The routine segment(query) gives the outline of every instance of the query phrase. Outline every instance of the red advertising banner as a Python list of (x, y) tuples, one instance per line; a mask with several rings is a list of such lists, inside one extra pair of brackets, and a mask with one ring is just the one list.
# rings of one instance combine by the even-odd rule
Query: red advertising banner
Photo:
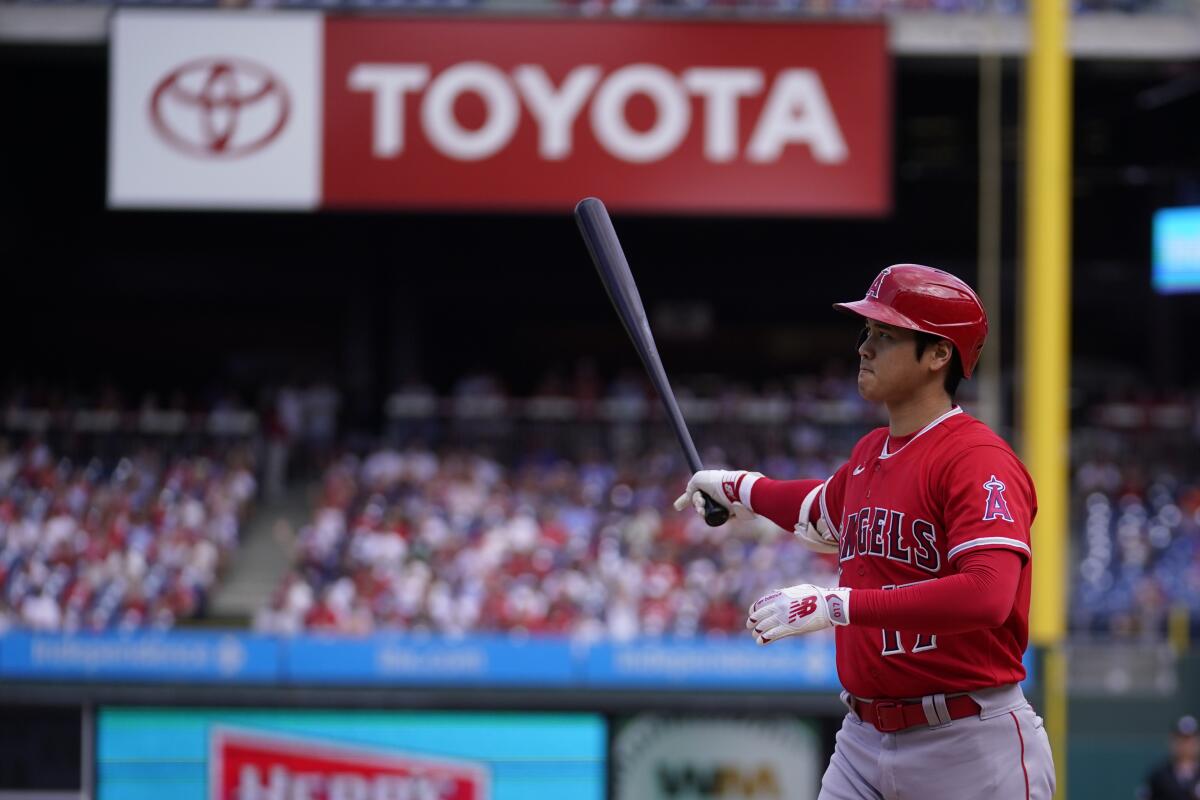
[(273, 798), (305, 798), (309, 800), (350, 800), (357, 798), (425, 798), (431, 800), (488, 800), (491, 794), (488, 775), (480, 764), (350, 747), (256, 731), (241, 731), (218, 728), (213, 730), (210, 741), (211, 756), (208, 800), (253, 800)]
[(890, 207), (890, 71), (883, 24), (811, 24), (564, 20), (401, 20), (328, 17), (324, 22), (324, 51), (320, 206), (327, 207), (565, 210), (586, 194), (600, 196), (611, 209), (630, 211), (763, 214), (883, 214)]

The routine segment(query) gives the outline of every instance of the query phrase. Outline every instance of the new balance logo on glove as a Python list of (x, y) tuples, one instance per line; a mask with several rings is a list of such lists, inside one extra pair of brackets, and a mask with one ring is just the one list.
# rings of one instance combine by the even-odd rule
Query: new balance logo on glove
[(791, 601), (789, 608), (789, 613), (788, 622), (793, 623), (802, 618), (810, 615), (816, 611), (817, 607), (817, 597), (809, 596), (797, 601)]

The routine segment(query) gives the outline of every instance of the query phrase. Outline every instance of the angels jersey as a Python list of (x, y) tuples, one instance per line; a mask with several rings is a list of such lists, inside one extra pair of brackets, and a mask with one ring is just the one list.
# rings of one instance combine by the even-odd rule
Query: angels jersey
[(849, 692), (863, 698), (914, 698), (929, 694), (959, 692), (1019, 682), (1026, 676), (1021, 659), (1027, 643), (1031, 579), (1030, 527), (1037, 508), (1032, 479), (1009, 446), (985, 425), (955, 407), (899, 446), (893, 443), (886, 428), (876, 429), (858, 442), (849, 460), (822, 486), (819, 512), (840, 538), (840, 585), (854, 589), (893, 589), (954, 574), (954, 560), (979, 548), (1001, 548), (1019, 553), (1023, 562), (1017, 593), (1009, 615), (1001, 627), (950, 635), (911, 630), (882, 630), (859, 625), (837, 626), (836, 645), (839, 679)]

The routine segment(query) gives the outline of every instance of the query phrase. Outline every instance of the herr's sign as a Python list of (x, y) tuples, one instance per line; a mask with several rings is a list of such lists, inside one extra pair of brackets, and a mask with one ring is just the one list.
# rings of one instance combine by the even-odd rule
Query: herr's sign
[(114, 207), (568, 209), (580, 196), (598, 195), (615, 210), (765, 214), (880, 214), (890, 203), (890, 101), (885, 29), (879, 24), (777, 24), (644, 21), (359, 19), (315, 15), (121, 10), (113, 21), (109, 203)]
[(357, 747), (305, 737), (286, 736), (271, 732), (214, 727), (210, 729), (209, 800), (268, 800), (272, 798), (303, 798), (307, 800), (384, 800), (408, 798), (419, 800), (490, 800), (490, 777), (484, 762), (391, 752), (379, 748)]

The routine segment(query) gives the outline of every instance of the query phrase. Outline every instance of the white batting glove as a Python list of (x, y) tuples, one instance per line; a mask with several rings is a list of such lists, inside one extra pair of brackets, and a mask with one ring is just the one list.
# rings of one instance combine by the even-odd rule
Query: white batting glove
[(777, 590), (760, 598), (751, 605), (746, 625), (754, 633), (757, 644), (764, 645), (782, 638), (810, 633), (828, 628), (834, 625), (848, 625), (850, 620), (850, 589), (841, 587), (833, 588), (822, 588), (807, 583)]
[(709, 496), (718, 504), (729, 510), (733, 518), (747, 518), (755, 516), (748, 504), (751, 486), (763, 475), (757, 472), (718, 470), (702, 470), (695, 473), (690, 479), (684, 492), (674, 502), (674, 508), (678, 511), (684, 510), (690, 503), (700, 515), (704, 515), (704, 499), (701, 492)]

